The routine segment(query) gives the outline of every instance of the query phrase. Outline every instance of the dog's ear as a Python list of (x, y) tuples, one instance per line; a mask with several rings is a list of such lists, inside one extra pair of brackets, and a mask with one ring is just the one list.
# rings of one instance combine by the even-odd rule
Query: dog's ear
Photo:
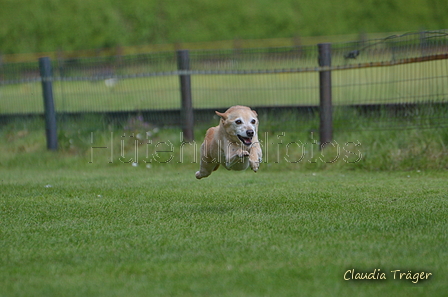
[(253, 115), (258, 116), (257, 112), (254, 110), (250, 110), (255, 114)]
[(214, 112), (224, 120), (228, 119), (227, 118), (227, 114), (225, 113), (221, 113), (217, 111)]

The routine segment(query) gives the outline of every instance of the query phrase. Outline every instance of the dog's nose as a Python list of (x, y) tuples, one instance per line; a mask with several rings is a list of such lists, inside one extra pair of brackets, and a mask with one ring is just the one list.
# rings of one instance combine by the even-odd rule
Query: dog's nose
[(246, 133), (247, 137), (253, 137), (254, 135), (254, 131), (252, 130), (247, 130)]

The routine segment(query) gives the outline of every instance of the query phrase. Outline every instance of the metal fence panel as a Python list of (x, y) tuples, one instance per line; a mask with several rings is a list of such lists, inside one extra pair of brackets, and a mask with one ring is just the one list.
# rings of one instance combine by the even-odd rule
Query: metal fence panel
[[(124, 112), (137, 113), (150, 112), (154, 121), (164, 121), (164, 111), (178, 116), (181, 105), (179, 85), (179, 74), (191, 74), (193, 108), (197, 111), (203, 109), (223, 109), (236, 104), (270, 108), (291, 107), (317, 107), (319, 103), (319, 75), (317, 46), (296, 46), (292, 47), (228, 50), (200, 50), (190, 51), (190, 70), (182, 72), (177, 70), (176, 52), (167, 52), (122, 56), (53, 60), (55, 106), (58, 113), (117, 113)], [(332, 44), (332, 83), (333, 105), (337, 107), (353, 106), (361, 112), (371, 111), (388, 128), (392, 127), (398, 117), (414, 117), (418, 111), (420, 119), (430, 119), (431, 125), (447, 125), (448, 85), (448, 34), (445, 30), (396, 35), (383, 39), (365, 40), (347, 43)], [(0, 114), (43, 114), (43, 108), (38, 65), (37, 63), (10, 63), (0, 65)], [(429, 103), (436, 107), (423, 109), (408, 109), (404, 112), (384, 112), (384, 107), (393, 107), (392, 111), (401, 111), (403, 107)]]

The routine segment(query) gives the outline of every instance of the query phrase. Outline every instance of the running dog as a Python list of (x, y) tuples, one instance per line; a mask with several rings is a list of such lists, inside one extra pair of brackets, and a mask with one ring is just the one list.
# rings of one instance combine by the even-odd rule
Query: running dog
[(249, 107), (243, 106), (232, 106), (225, 113), (215, 112), (220, 118), (220, 122), (218, 126), (209, 128), (206, 133), (204, 141), (201, 146), (201, 153), (200, 170), (195, 173), (196, 179), (207, 177), (222, 164), (227, 170), (245, 170), (250, 166), (253, 171), (257, 172), (262, 161), (262, 152), (260, 144), (258, 140), (258, 122), (257, 113)]

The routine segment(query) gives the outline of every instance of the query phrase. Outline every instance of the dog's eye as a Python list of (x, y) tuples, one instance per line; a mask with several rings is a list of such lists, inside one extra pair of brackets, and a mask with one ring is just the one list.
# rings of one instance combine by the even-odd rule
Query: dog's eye
[(241, 120), (237, 120), (234, 122), (238, 125), (242, 124), (242, 121)]
[(251, 124), (255, 124), (256, 122), (256, 120), (254, 119), (252, 119)]

